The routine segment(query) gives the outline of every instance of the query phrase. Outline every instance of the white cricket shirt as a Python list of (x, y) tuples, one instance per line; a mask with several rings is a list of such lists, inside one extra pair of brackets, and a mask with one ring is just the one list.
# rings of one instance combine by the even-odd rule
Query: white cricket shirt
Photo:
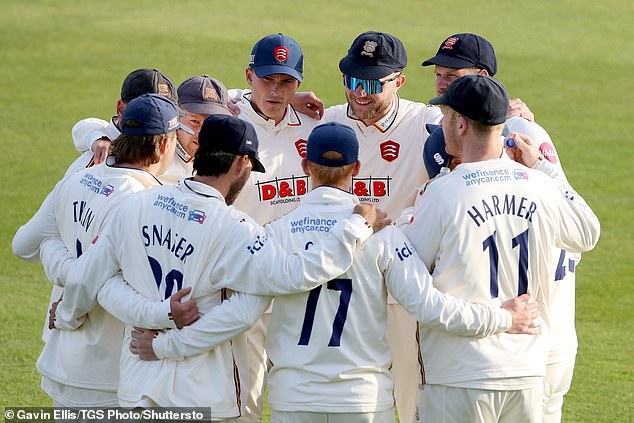
[(501, 334), (481, 339), (466, 339), (420, 325), (420, 342), (425, 383), (484, 389), (514, 390), (542, 383), (537, 377), (543, 376), (550, 345), (548, 330), (550, 319), (552, 281), (556, 265), (554, 250), (559, 247), (576, 252), (587, 251), (597, 243), (600, 228), (598, 220), (581, 196), (567, 186), (562, 186), (545, 174), (514, 162), (507, 158), (462, 164), (449, 174), (431, 182), (415, 204), (413, 221), (404, 230), (428, 268), (433, 269), (434, 284), (439, 290), (476, 303), (497, 305), (527, 291), (543, 306), (544, 333), (538, 336)]

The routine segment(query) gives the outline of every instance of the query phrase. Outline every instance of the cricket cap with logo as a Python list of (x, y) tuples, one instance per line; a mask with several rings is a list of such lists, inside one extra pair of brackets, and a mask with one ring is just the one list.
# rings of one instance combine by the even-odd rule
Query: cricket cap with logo
[[(307, 141), (307, 146), (306, 159), (311, 162), (328, 167), (336, 167), (348, 165), (354, 163), (358, 160), (359, 142), (353, 129), (346, 125), (335, 122), (328, 122), (315, 127), (310, 134)], [(341, 159), (330, 159), (325, 157), (325, 152), (333, 151), (341, 154)]]
[(258, 153), (259, 142), (253, 125), (234, 116), (219, 114), (208, 116), (203, 122), (198, 137), (199, 147), (196, 153), (195, 157), (218, 152), (222, 152), (237, 155), (247, 155), (253, 160), (253, 167), (252, 171), (264, 173), (265, 169), (260, 161)]
[(497, 71), (497, 62), (495, 52), (491, 43), (484, 38), (475, 34), (469, 33), (453, 34), (442, 42), (435, 56), (423, 62), (422, 66), (438, 65), (448, 68), (459, 69), (471, 67), (476, 67), (480, 69), (486, 69), (490, 76), (494, 76)]
[(299, 44), (293, 39), (285, 35), (279, 33), (266, 36), (257, 42), (254, 46), (250, 56), (249, 67), (253, 69), (257, 77), (262, 78), (275, 74), (283, 74), (291, 76), (302, 83), (303, 77), (304, 60), (302, 50)]
[(123, 111), (120, 122), (121, 132), (128, 135), (137, 135), (144, 136), (166, 134), (177, 130), (182, 129), (189, 133), (190, 130), (179, 123), (179, 111), (175, 103), (163, 96), (158, 94), (143, 94), (129, 102)]
[(127, 103), (141, 95), (150, 93), (159, 94), (175, 102), (177, 101), (177, 95), (175, 87), (172, 81), (167, 75), (156, 69), (150, 69), (142, 68), (131, 72), (125, 79), (122, 86), (120, 99)]
[(425, 142), (423, 152), (423, 161), (428, 174), (429, 179), (436, 177), (444, 166), (448, 168), (452, 157), (446, 151), (446, 145), (443, 131), (440, 125), (426, 124), (426, 128), (430, 135)]
[(179, 106), (188, 112), (204, 115), (221, 114), (231, 114), (227, 105), (229, 96), (226, 87), (218, 80), (207, 75), (202, 75), (189, 78), (179, 85), (177, 90)]
[(493, 126), (505, 123), (509, 107), (509, 97), (506, 89), (502, 83), (488, 76), (480, 74), (472, 74), (461, 77), (455, 80), (450, 84), (443, 95), (435, 97), (430, 100), (430, 104), (435, 105), (445, 105), (450, 107), (461, 115), (482, 124)]
[(349, 76), (361, 79), (373, 79), (377, 80), (385, 77), (395, 72), (401, 72), (407, 65), (407, 56), (405, 48), (402, 42), (396, 37), (390, 34), (379, 32), (369, 31), (361, 34), (354, 40), (346, 56), (341, 59), (339, 63), (339, 68), (342, 73)]

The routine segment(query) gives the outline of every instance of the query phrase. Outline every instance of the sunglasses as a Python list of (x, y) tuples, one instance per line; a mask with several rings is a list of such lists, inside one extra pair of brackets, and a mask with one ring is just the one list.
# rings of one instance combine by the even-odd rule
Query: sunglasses
[(344, 85), (347, 89), (354, 90), (360, 85), (366, 94), (370, 95), (375, 94), (380, 94), (383, 90), (383, 84), (393, 81), (397, 79), (401, 76), (401, 72), (393, 77), (387, 80), (382, 81), (375, 79), (362, 79), (350, 76), (343, 74), (343, 79)]

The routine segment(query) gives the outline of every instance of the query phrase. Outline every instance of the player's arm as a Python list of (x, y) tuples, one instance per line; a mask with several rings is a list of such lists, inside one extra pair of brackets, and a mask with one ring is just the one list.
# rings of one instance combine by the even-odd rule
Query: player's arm
[(234, 293), (230, 298), (212, 309), (192, 325), (176, 330), (172, 330), (161, 333), (151, 333), (137, 329), (132, 334), (133, 339), (130, 345), (130, 350), (142, 359), (164, 359), (179, 360), (206, 352), (219, 346), (245, 331), (255, 324), (270, 305), (271, 298), (238, 293)]
[(514, 333), (534, 334), (539, 333), (539, 328), (532, 326), (539, 313), (536, 302), (527, 303), (528, 295), (509, 301), (501, 308), (472, 303), (441, 292), (433, 286), (431, 276), (423, 263), (416, 254), (412, 244), (395, 228), (386, 239), (391, 247), (386, 249), (387, 259), (384, 271), (386, 284), (391, 294), (414, 318), (426, 326), (440, 328), (455, 335), (476, 336), (486, 336), (507, 331)]
[(18, 229), (12, 241), (12, 248), (14, 255), (26, 261), (35, 262), (39, 261), (40, 255), (40, 244), (46, 239), (50, 237), (60, 237), (55, 216), (54, 204), (56, 190), (54, 189), (46, 198), (34, 216), (24, 225)]
[(216, 289), (225, 288), (256, 295), (280, 295), (307, 291), (345, 272), (352, 265), (353, 254), (357, 247), (367, 239), (373, 232), (371, 227), (375, 220), (376, 207), (365, 204), (356, 206), (355, 210), (363, 215), (354, 213), (351, 217), (340, 221), (332, 230), (312, 246), (309, 250), (291, 254), (261, 227), (249, 219), (242, 219), (240, 223), (231, 225), (228, 233), (223, 236), (225, 241), (221, 248), (224, 253), (215, 267), (210, 282)]
[(427, 185), (426, 189), (422, 194), (417, 196), (413, 212), (411, 216), (409, 224), (400, 226), (401, 230), (410, 241), (414, 247), (418, 255), (428, 269), (434, 269), (436, 257), (437, 258), (442, 236), (443, 226), (443, 211), (438, 207), (438, 203), (429, 198), (436, 195), (435, 191), (443, 191), (435, 189), (440, 185), (444, 185), (443, 177)]
[(310, 91), (311, 92), (297, 92), (290, 101), (290, 104), (298, 111), (316, 120), (321, 120), (324, 116), (324, 103), (314, 92)]
[(81, 120), (74, 125), (71, 131), (73, 142), (77, 151), (81, 153), (88, 151), (93, 151), (93, 144), (100, 139), (108, 139), (108, 134), (106, 128), (108, 126), (108, 122), (104, 120), (96, 118), (88, 118)]
[[(80, 257), (69, 264), (67, 274), (63, 300), (58, 306), (55, 323), (56, 328), (60, 329), (73, 330), (81, 325), (82, 317), (96, 306), (98, 293), (108, 279), (116, 275), (119, 271), (119, 264), (116, 254), (118, 246), (114, 239), (114, 232), (120, 231), (119, 224), (113, 219), (106, 226), (96, 242)], [(125, 239), (121, 235), (118, 239)]]
[(191, 291), (190, 287), (182, 289), (173, 294), (167, 301), (155, 301), (140, 294), (124, 280), (122, 275), (119, 273), (107, 281), (99, 291), (97, 298), (99, 305), (116, 318), (129, 325), (152, 329), (166, 329), (179, 328), (192, 323), (198, 319), (198, 310), (195, 300), (183, 300)]
[(560, 224), (555, 226), (559, 231), (556, 247), (575, 253), (580, 253), (591, 250), (597, 244), (600, 233), (600, 224), (596, 215), (581, 196), (574, 190), (567, 180), (547, 164), (537, 165), (542, 154), (533, 139), (522, 134), (514, 133), (513, 137), (515, 144), (513, 148), (506, 147), (510, 157), (529, 167), (541, 166), (546, 168), (545, 173), (551, 175), (551, 180), (557, 188), (545, 191), (552, 193), (552, 202), (560, 211), (557, 215)]

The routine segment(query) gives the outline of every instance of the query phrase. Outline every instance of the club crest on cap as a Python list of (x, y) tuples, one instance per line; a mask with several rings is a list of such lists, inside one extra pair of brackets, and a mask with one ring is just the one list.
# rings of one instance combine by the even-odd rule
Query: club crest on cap
[(370, 57), (374, 57), (374, 54), (373, 54), (376, 49), (378, 45), (378, 43), (374, 41), (366, 41), (363, 47), (363, 51), (361, 51), (361, 55), (365, 55)]
[(285, 46), (279, 46), (274, 49), (274, 56), (277, 61), (282, 62), (286, 61), (288, 58), (288, 50)]
[(381, 156), (386, 162), (391, 162), (397, 159), (399, 155), (400, 148), (400, 144), (397, 143), (391, 140), (388, 140), (381, 144), (380, 145)]
[(170, 90), (167, 84), (158, 84), (158, 93), (163, 96), (170, 98)]
[(442, 49), (446, 49), (450, 50), (453, 49), (454, 45), (459, 41), (459, 38), (457, 37), (449, 37), (445, 42), (442, 48)]
[(307, 156), (307, 141), (303, 139), (300, 139), (295, 142), (295, 146), (298, 153), (300, 157), (305, 159)]
[(210, 87), (205, 87), (203, 95), (204, 100), (205, 99), (212, 99), (218, 101), (220, 101), (220, 99), (214, 89)]

